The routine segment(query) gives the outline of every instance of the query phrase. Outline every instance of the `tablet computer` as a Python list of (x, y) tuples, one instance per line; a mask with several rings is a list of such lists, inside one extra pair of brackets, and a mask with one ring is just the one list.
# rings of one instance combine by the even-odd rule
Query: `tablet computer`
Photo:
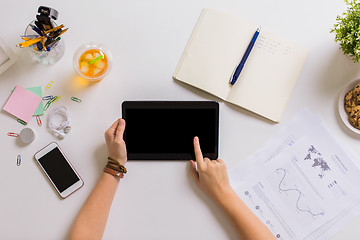
[(218, 158), (218, 143), (219, 121), (219, 106), (217, 102), (211, 101), (124, 101), (122, 104), (122, 116), (126, 123), (124, 138), (127, 148), (128, 160), (186, 160), (195, 159), (193, 144), (193, 138), (198, 135), (201, 147), (204, 156), (213, 160)]

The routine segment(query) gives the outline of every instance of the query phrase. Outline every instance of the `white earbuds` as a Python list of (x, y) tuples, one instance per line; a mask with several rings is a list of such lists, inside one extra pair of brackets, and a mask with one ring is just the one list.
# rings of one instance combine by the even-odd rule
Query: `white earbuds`
[(60, 139), (64, 139), (65, 137), (65, 132), (56, 130), (57, 129), (53, 129), (52, 132), (52, 133), (54, 136), (59, 138)]
[(64, 132), (60, 132), (58, 135), (58, 138), (63, 139), (65, 138), (65, 133)]
[[(69, 126), (70, 122), (70, 118), (66, 107), (62, 106), (57, 108), (56, 108), (51, 111), (48, 116), (48, 126), (49, 130), (54, 136), (59, 138), (60, 139), (64, 139), (67, 133), (71, 130), (71, 126)], [(55, 125), (54, 122), (54, 116), (58, 114), (58, 115), (62, 115), (65, 119), (60, 125)]]
[(64, 129), (64, 133), (68, 133), (71, 129), (71, 126), (66, 126)]

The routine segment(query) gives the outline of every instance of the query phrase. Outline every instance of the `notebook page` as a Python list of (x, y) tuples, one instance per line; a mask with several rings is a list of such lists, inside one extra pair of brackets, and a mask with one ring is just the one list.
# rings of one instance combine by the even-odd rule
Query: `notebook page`
[(226, 100), (265, 117), (273, 121), (279, 122), (282, 114), (291, 95), (306, 59), (308, 51), (288, 41), (275, 36), (262, 30), (235, 85), (233, 85)]
[(208, 92), (225, 100), (230, 88), (229, 81), (236, 67), (240, 60), (239, 58), (245, 51), (256, 29), (257, 28), (233, 17), (211, 9), (204, 9), (187, 45), (174, 75), (174, 79), (179, 80)]

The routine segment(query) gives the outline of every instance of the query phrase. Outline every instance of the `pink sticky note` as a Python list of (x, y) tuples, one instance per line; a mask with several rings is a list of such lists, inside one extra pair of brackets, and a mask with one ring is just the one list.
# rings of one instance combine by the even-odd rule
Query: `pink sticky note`
[(39, 96), (24, 88), (20, 86), (16, 86), (16, 87), (3, 108), (3, 110), (28, 123), (39, 105), (42, 100), (43, 99)]

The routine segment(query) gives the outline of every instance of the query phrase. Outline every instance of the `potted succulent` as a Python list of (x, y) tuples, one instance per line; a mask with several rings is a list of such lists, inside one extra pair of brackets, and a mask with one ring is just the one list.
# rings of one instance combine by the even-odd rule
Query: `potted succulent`
[(340, 48), (344, 53), (344, 54), (348, 55), (352, 58), (355, 63), (359, 62), (360, 56), (360, 4), (359, 0), (345, 0), (347, 7), (347, 11), (343, 12), (342, 16), (338, 15), (336, 19), (338, 23), (334, 24), (334, 28), (330, 32), (335, 34), (335, 41), (340, 43)]

